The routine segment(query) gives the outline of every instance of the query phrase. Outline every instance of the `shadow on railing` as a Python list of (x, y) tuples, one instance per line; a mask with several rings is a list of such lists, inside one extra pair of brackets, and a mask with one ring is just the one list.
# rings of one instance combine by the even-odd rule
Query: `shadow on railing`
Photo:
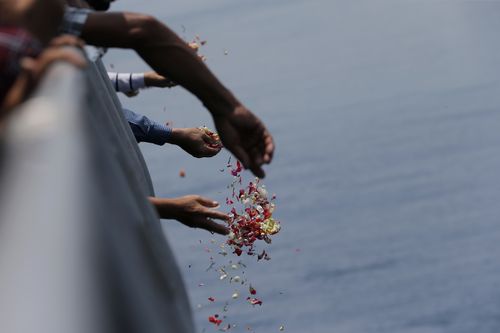
[(152, 184), (141, 154), (121, 111), (121, 107), (101, 63), (99, 59), (83, 72), (65, 64), (56, 64), (48, 73), (35, 94), (12, 117), (0, 146), (0, 332), (40, 333), (99, 332), (194, 332), (192, 315), (181, 275), (154, 211), (146, 198), (153, 193)]

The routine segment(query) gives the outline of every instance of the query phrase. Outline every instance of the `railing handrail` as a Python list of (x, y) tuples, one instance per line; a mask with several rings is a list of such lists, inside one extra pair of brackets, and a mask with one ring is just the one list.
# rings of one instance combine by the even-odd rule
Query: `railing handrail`
[(49, 71), (32, 98), (15, 112), (9, 122), (0, 153), (0, 332), (36, 332), (163, 332), (194, 333), (192, 315), (180, 272), (152, 207), (146, 198), (150, 193), (147, 170), (136, 144), (130, 140), (130, 130), (125, 126), (119, 103), (103, 76), (103, 67), (92, 63), (86, 71), (80, 71), (66, 64), (56, 64)]

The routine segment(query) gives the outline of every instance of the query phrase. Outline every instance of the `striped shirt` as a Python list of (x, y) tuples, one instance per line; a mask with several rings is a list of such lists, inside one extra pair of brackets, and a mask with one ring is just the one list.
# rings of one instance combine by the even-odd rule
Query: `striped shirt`
[(78, 37), (81, 35), (84, 25), (87, 20), (88, 16), (92, 11), (91, 9), (71, 7), (72, 6), (66, 6), (65, 12), (62, 23), (59, 29), (61, 34), (70, 34)]
[(27, 31), (21, 28), (13, 26), (4, 26), (0, 25), (0, 105), (16, 79), (20, 71), (20, 60), (24, 57), (37, 57), (40, 53), (42, 49), (41, 44)]

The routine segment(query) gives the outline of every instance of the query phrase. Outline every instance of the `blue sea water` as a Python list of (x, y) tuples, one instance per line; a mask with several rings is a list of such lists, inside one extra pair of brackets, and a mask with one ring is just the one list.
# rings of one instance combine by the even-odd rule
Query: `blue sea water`
[[(335, 333), (500, 333), (500, 42), (500, 1), (424, 0), (382, 1), (290, 0), (140, 1), (122, 0), (114, 8), (155, 14), (187, 40), (197, 35), (209, 42), (202, 50), (210, 67), (251, 109), (263, 119), (275, 137), (277, 148), (274, 161), (267, 169), (266, 186), (278, 195), (276, 216), (282, 221), (283, 229), (270, 246), (271, 261), (257, 264), (247, 258), (246, 274), (265, 303), (253, 309), (242, 300), (229, 307), (230, 320), (241, 325), (233, 331), (244, 332), (248, 324), (257, 332), (278, 332), (281, 324), (286, 332)], [(222, 298), (230, 299), (233, 288), (219, 281), (216, 273), (206, 271), (209, 255), (203, 250), (213, 237), (219, 243), (222, 238), (166, 220), (163, 227), (182, 268), (199, 331), (215, 331), (206, 317), (220, 311)], [(141, 145), (150, 169), (158, 196), (175, 196), (197, 193), (223, 201), (231, 178), (217, 171), (227, 163), (228, 152), (208, 160), (195, 160), (177, 148)], [(179, 88), (165, 91), (149, 90), (133, 99), (121, 98), (124, 105), (159, 121), (171, 121), (177, 127), (205, 125), (213, 127), (209, 114), (187, 93)], [(104, 59), (108, 68), (121, 71), (136, 71), (148, 69), (133, 52), (113, 51)], [(179, 169), (186, 169), (186, 178), (179, 178)], [(206, 300), (209, 296), (218, 298), (214, 305)]]

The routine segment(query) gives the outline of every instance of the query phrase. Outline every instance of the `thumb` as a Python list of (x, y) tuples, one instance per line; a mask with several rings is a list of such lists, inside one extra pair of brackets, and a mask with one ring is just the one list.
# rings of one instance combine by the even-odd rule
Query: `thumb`
[(203, 141), (207, 143), (212, 143), (216, 141), (210, 136), (206, 133), (203, 133), (202, 136), (201, 135)]
[(265, 178), (265, 173), (261, 166), (258, 166), (260, 165), (253, 163), (250, 167), (250, 169), (255, 176), (262, 179)]

